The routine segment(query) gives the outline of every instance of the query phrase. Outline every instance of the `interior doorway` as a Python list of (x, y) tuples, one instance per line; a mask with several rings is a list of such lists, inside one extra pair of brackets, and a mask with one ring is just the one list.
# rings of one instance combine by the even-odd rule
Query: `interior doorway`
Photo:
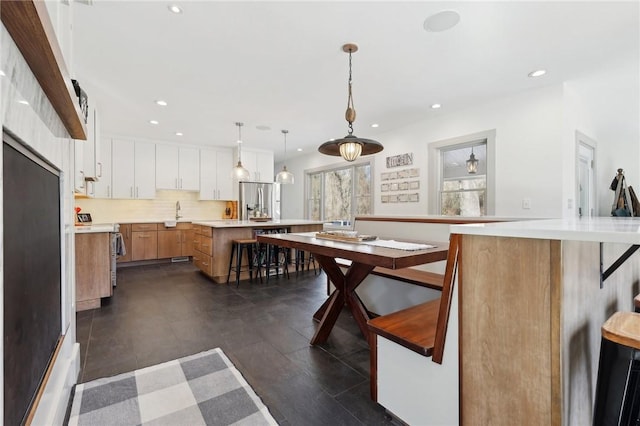
[(577, 163), (576, 167), (577, 173), (577, 192), (576, 196), (577, 204), (577, 215), (580, 217), (594, 217), (597, 213), (597, 198), (595, 181), (596, 171), (596, 141), (577, 131), (576, 132), (576, 146), (577, 154), (576, 159)]

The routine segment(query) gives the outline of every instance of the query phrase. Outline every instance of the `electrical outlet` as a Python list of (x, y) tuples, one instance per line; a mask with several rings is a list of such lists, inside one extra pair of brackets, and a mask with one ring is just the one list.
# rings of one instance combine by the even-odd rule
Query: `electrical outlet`
[(522, 203), (522, 208), (525, 209), (531, 209), (531, 199), (529, 198), (523, 198)]

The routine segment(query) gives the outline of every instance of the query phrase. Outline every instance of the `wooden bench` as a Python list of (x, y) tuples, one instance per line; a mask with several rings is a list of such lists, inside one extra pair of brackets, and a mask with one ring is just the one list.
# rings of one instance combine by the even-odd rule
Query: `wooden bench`
[(439, 299), (433, 300), (392, 313), (374, 318), (368, 321), (368, 327), (372, 334), (371, 343), (371, 398), (377, 402), (377, 335), (381, 336), (426, 357), (430, 356), (433, 362), (441, 364), (443, 359), (445, 340), (453, 292), (453, 284), (457, 267), (459, 247), (459, 235), (451, 234), (450, 243), (442, 285), (442, 292)]

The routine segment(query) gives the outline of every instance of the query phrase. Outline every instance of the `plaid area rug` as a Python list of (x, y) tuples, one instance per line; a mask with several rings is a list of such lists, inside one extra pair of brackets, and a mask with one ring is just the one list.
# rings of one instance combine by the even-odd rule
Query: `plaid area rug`
[(100, 379), (77, 385), (70, 414), (69, 425), (250, 425), (277, 425), (267, 408), (220, 348), (112, 377)]

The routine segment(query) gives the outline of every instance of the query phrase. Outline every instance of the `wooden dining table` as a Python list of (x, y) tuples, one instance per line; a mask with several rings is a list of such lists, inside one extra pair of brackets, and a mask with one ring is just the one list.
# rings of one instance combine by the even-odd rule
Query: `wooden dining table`
[[(376, 246), (364, 243), (338, 241), (316, 238), (314, 232), (302, 233), (266, 234), (257, 236), (258, 242), (310, 252), (325, 272), (335, 288), (312, 317), (320, 323), (310, 343), (313, 345), (325, 343), (340, 313), (345, 305), (349, 308), (363, 335), (369, 340), (367, 325), (370, 315), (364, 304), (357, 294), (356, 289), (376, 266), (392, 269), (397, 269), (446, 260), (448, 249), (448, 242), (420, 242), (434, 247), (416, 250), (406, 250)], [(351, 261), (350, 266), (343, 272), (335, 259), (345, 259)]]

